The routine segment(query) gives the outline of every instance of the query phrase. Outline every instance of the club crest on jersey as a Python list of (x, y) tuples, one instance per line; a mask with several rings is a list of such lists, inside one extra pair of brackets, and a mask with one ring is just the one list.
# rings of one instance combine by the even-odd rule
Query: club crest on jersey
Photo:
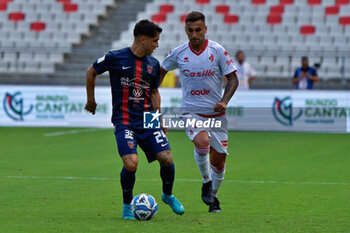
[(133, 95), (138, 98), (139, 97), (141, 97), (143, 93), (143, 90), (138, 88), (134, 88), (136, 89), (133, 89)]
[(184, 62), (189, 62), (189, 58), (187, 57), (185, 57), (184, 60)]
[(127, 143), (130, 149), (133, 149), (134, 147), (134, 142), (132, 141), (128, 141)]
[(209, 59), (212, 63), (214, 60), (213, 54), (211, 54), (209, 58)]
[(149, 65), (147, 65), (147, 69), (148, 73), (150, 73), (151, 74), (153, 70), (153, 66)]
[(220, 141), (222, 145), (222, 146), (227, 147), (228, 145), (228, 140), (222, 140), (224, 141)]

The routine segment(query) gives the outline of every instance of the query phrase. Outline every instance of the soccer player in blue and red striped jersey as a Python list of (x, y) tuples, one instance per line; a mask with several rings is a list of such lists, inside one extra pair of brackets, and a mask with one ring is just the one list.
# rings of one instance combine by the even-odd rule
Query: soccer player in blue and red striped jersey
[(141, 20), (135, 25), (134, 32), (134, 43), (129, 47), (114, 51), (109, 52), (94, 62), (87, 70), (86, 75), (87, 103), (85, 109), (93, 114), (95, 113), (96, 105), (94, 94), (96, 76), (109, 70), (113, 107), (112, 120), (119, 153), (123, 162), (123, 166), (120, 177), (121, 184), (123, 192), (123, 201), (124, 205), (123, 209), (122, 218), (127, 219), (134, 219), (131, 210), (132, 192), (135, 181), (135, 173), (138, 165), (137, 148), (138, 144), (145, 153), (149, 163), (158, 160), (160, 164), (160, 172), (163, 184), (163, 189), (162, 200), (171, 207), (176, 214), (183, 214), (184, 210), (183, 206), (172, 194), (172, 189), (174, 180), (175, 172), (170, 146), (163, 129), (145, 129), (143, 116), (144, 112), (160, 110), (160, 97), (158, 89), (159, 82), (160, 68), (158, 60), (151, 56), (153, 52), (158, 46), (159, 37), (162, 30), (159, 26), (147, 20)]

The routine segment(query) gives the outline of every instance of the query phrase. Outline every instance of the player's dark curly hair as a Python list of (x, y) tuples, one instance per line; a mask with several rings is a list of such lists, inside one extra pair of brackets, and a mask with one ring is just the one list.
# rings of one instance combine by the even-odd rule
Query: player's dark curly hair
[(188, 14), (187, 15), (185, 20), (186, 24), (188, 22), (195, 22), (199, 20), (203, 21), (205, 24), (205, 15), (202, 13), (197, 11), (193, 11)]
[(142, 35), (145, 36), (151, 37), (152, 38), (156, 36), (157, 32), (161, 33), (162, 32), (162, 28), (156, 24), (146, 19), (142, 20), (139, 20), (141, 21), (137, 22), (134, 28), (133, 33), (135, 38)]

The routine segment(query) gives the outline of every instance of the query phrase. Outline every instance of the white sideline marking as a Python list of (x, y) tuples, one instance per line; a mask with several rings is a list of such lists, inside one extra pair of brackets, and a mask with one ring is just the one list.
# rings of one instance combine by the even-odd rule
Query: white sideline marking
[(63, 135), (76, 134), (88, 132), (94, 132), (99, 130), (103, 130), (102, 129), (92, 128), (88, 129), (73, 130), (67, 131), (59, 131), (50, 133), (46, 133), (45, 132), (44, 137), (48, 137), (59, 136)]
[[(119, 179), (117, 178), (94, 177), (75, 177), (55, 176), (0, 176), (0, 178), (11, 179), (47, 179), (68, 180), (81, 180), (102, 181), (119, 181)], [(261, 184), (282, 184), (303, 185), (350, 185), (350, 183), (338, 182), (304, 182), (282, 181), (263, 181), (241, 180), (224, 180), (224, 182), (235, 183), (240, 183)], [(200, 179), (177, 179), (174, 181), (181, 182), (202, 182), (202, 180)], [(144, 182), (151, 181), (162, 181), (159, 179), (152, 178), (154, 179), (136, 179), (136, 181), (140, 181)]]

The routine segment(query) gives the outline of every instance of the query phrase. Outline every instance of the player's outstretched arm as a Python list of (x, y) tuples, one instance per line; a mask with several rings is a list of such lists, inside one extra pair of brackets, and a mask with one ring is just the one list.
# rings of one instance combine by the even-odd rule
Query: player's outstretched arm
[(223, 97), (222, 97), (221, 101), (214, 106), (214, 111), (222, 113), (225, 112), (227, 104), (235, 92), (238, 86), (239, 82), (235, 72), (233, 72), (227, 75), (226, 74), (227, 82)]
[(97, 105), (95, 101), (94, 91), (95, 89), (96, 77), (98, 74), (92, 65), (87, 69), (86, 74), (86, 85), (87, 101), (85, 107), (86, 110), (90, 112), (94, 115), (95, 113), (96, 107)]

